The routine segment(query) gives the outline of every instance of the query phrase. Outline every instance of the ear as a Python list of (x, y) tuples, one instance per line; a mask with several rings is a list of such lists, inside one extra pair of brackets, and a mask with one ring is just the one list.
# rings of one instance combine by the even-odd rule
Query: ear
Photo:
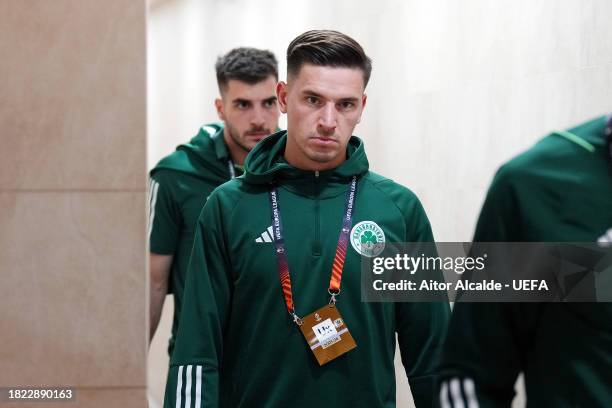
[(223, 103), (222, 99), (218, 98), (216, 98), (214, 102), (217, 113), (218, 116), (220, 120), (225, 121), (225, 115), (223, 107)]
[(279, 102), (279, 107), (281, 112), (286, 114), (287, 112), (287, 83), (280, 81), (277, 85), (276, 89), (278, 104)]
[(362, 116), (363, 111), (365, 108), (367, 101), (367, 95), (364, 93), (362, 97), (362, 103), (361, 112), (358, 120), (357, 123), (360, 123), (361, 119), (361, 114)]

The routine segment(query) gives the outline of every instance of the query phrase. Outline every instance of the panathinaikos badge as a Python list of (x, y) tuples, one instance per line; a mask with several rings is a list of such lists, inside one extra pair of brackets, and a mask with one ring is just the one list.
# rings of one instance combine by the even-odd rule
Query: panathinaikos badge
[(360, 254), (369, 257), (376, 257), (384, 250), (385, 244), (385, 236), (383, 231), (374, 221), (363, 221), (356, 224), (352, 229), (350, 235), (351, 244), (355, 250)]

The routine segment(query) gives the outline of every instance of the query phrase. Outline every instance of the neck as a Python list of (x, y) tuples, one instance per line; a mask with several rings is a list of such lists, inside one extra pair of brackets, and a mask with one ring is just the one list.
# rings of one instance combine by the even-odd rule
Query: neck
[(229, 151), (230, 156), (234, 164), (242, 166), (245, 160), (248, 153), (243, 147), (237, 144), (231, 136), (227, 127), (224, 127), (224, 140), (227, 147)]
[(284, 155), (285, 160), (292, 166), (298, 169), (308, 171), (322, 171), (334, 169), (342, 164), (346, 159), (346, 149), (344, 150), (344, 154), (341, 154), (329, 161), (323, 162), (315, 161), (307, 157), (304, 153), (291, 138), (287, 138), (287, 140)]

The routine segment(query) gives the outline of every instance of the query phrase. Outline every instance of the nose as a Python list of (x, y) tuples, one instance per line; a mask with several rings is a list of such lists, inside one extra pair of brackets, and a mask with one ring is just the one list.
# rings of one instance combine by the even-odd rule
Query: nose
[(253, 114), (251, 117), (251, 126), (257, 128), (264, 127), (266, 122), (265, 121), (265, 113), (262, 108), (258, 107), (257, 106), (254, 110)]
[(321, 109), (321, 115), (319, 119), (319, 125), (324, 128), (329, 130), (333, 130), (337, 124), (336, 109), (334, 103), (328, 103)]

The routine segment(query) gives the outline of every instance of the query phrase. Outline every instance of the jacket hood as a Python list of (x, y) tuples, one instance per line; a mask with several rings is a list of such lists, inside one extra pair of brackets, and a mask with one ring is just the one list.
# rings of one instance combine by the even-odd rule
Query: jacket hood
[(161, 160), (151, 172), (152, 175), (159, 169), (168, 169), (188, 174), (215, 184), (221, 184), (225, 182), (230, 178), (229, 167), (229, 161), (230, 157), (223, 136), (223, 131), (224, 127), (222, 123), (212, 123), (201, 127), (197, 135), (187, 143), (179, 145), (175, 152)]
[[(250, 152), (245, 161), (245, 168), (244, 181), (250, 184), (267, 184), (278, 181), (295, 179), (312, 178), (315, 172), (297, 169), (285, 161), (284, 154), (287, 138), (287, 131), (283, 130), (275, 133), (263, 140)], [(333, 169), (319, 172), (319, 177), (323, 179), (340, 181), (344, 183), (354, 175), (360, 176), (368, 171), (369, 165), (362, 140), (352, 135), (347, 146), (347, 159), (339, 166)]]

